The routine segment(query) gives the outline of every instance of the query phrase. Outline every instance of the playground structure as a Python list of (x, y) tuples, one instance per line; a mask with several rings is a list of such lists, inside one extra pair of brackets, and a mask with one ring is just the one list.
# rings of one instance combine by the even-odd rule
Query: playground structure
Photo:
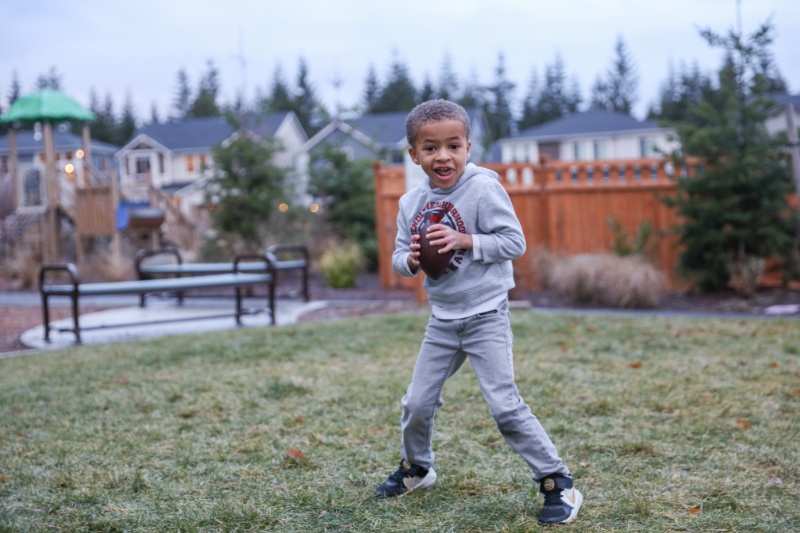
[[(10, 179), (11, 214), (2, 223), (3, 240), (7, 247), (14, 245), (38, 256), (46, 263), (56, 263), (62, 259), (61, 240), (61, 222), (66, 217), (74, 229), (75, 256), (79, 265), (86, 262), (85, 243), (87, 238), (101, 237), (109, 239), (112, 259), (120, 261), (122, 253), (121, 231), (127, 228), (150, 233), (153, 248), (161, 246), (159, 234), (169, 234), (173, 243), (184, 249), (195, 250), (196, 240), (192, 225), (166, 195), (152, 187), (145, 202), (131, 203), (121, 194), (116, 170), (112, 168), (99, 168), (93, 164), (89, 123), (96, 117), (60, 91), (43, 89), (16, 100), (0, 120), (12, 124), (8, 134), (8, 172)], [(17, 130), (20, 124), (41, 124), (40, 137), (43, 146), (44, 179), (32, 185), (20, 170), (17, 142)], [(82, 122), (81, 148), (62, 158), (54, 143), (54, 125), (65, 121)]]

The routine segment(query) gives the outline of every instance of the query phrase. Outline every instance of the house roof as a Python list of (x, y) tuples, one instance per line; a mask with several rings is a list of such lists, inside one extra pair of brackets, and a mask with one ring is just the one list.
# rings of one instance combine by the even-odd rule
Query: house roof
[(288, 111), (257, 116), (248, 116), (243, 122), (244, 127), (261, 137), (273, 137), (286, 118), (291, 112)]
[[(409, 112), (392, 112), (390, 113), (380, 113), (364, 115), (356, 119), (346, 121), (351, 127), (367, 136), (375, 142), (384, 145), (395, 145), (406, 140), (406, 119)], [(478, 108), (469, 108), (465, 109), (472, 122), (478, 118)]]
[(626, 131), (660, 129), (656, 123), (648, 120), (640, 121), (629, 115), (598, 108), (590, 108), (589, 110), (554, 120), (520, 132), (515, 138), (554, 138), (587, 134), (608, 133)]
[[(44, 151), (43, 138), (36, 140), (34, 132), (30, 131), (16, 131), (16, 141), (18, 154), (31, 154)], [(72, 151), (84, 148), (83, 147), (82, 137), (72, 133), (53, 131), (54, 143), (56, 151)], [(102, 142), (95, 140), (91, 140), (90, 144), (93, 154), (98, 155), (112, 155), (117, 152), (118, 147)], [(0, 154), (6, 155), (9, 154), (9, 148), (8, 135), (0, 137)]]
[(225, 117), (208, 117), (156, 124), (149, 124), (137, 130), (134, 137), (142, 134), (146, 135), (170, 150), (183, 150), (210, 147), (220, 143), (231, 136), (237, 130), (226, 121)]
[(788, 103), (792, 104), (795, 109), (800, 109), (800, 94), (793, 95), (786, 93), (780, 94), (774, 94), (770, 95), (773, 100), (782, 104), (786, 104)]

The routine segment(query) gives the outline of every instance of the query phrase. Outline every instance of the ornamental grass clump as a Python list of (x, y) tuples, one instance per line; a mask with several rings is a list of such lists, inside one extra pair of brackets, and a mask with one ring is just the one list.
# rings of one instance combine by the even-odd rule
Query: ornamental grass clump
[(324, 278), (327, 284), (333, 288), (349, 288), (354, 286), (358, 275), (364, 267), (364, 257), (359, 246), (353, 242), (349, 244), (335, 246), (327, 251), (323, 256), (320, 263), (320, 267)]
[(658, 306), (659, 300), (666, 288), (666, 277), (658, 268), (640, 256), (636, 255), (621, 257), (609, 254), (581, 254), (557, 259), (541, 260), (537, 262), (540, 268), (539, 277), (545, 282), (545, 286), (567, 295), (576, 302), (596, 304), (616, 308), (653, 308)]

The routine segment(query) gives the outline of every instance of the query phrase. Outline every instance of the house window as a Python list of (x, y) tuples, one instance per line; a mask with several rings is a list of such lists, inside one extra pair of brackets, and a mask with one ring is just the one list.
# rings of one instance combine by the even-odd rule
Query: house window
[(150, 161), (149, 157), (137, 157), (135, 161), (137, 179), (141, 180), (145, 178), (150, 171)]
[(648, 153), (647, 138), (645, 137), (641, 137), (640, 140), (640, 157), (643, 158), (647, 157)]
[(46, 158), (45, 153), (40, 153), (40, 160), (43, 164), (44, 163), (46, 162)]
[(201, 154), (200, 156), (199, 154), (199, 164), (201, 171), (203, 168), (206, 164), (206, 158), (205, 154)]
[(192, 155), (188, 155), (190, 156), (187, 156), (187, 171), (192, 172), (194, 171), (194, 158)]
[(527, 163), (531, 161), (531, 149), (530, 145), (525, 145), (524, 150), (524, 159)]
[(601, 140), (594, 142), (594, 159), (599, 160), (604, 159), (608, 158), (607, 142)]
[(65, 155), (66, 160), (72, 160), (73, 158), (73, 153), (71, 152), (66, 152)]
[(164, 174), (165, 170), (164, 155), (160, 153), (159, 154), (159, 172), (160, 174)]

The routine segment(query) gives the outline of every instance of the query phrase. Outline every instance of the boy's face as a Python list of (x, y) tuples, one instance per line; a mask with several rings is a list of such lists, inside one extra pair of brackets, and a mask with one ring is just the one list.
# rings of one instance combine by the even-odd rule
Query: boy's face
[(451, 189), (463, 173), (470, 153), (471, 142), (467, 140), (463, 121), (452, 119), (433, 121), (422, 125), (417, 132), (414, 146), (409, 148), (409, 153), (414, 163), (420, 165), (425, 173), (430, 179), (432, 188)]

